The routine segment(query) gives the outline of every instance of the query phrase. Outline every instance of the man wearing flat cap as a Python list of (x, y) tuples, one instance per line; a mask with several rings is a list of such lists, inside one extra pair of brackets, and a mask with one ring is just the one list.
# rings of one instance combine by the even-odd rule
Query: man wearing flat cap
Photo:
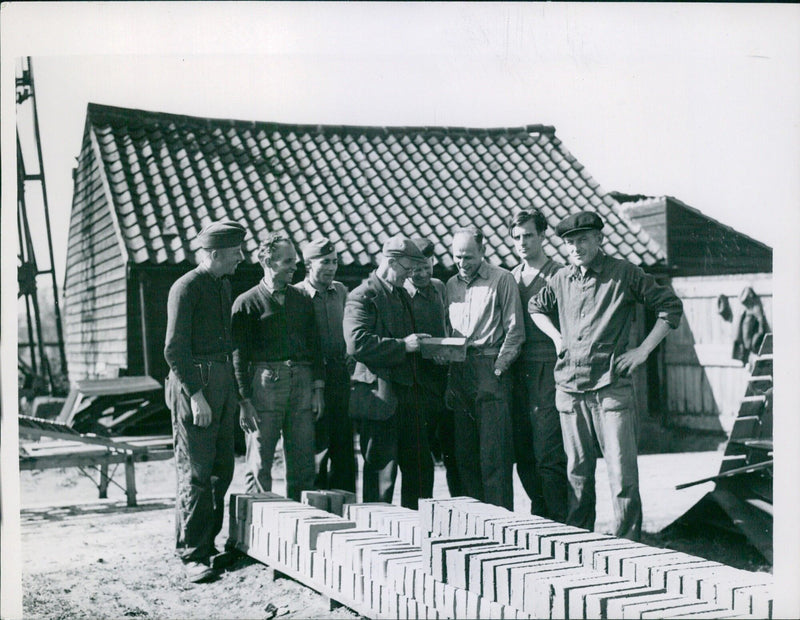
[(452, 256), (458, 272), (446, 283), (449, 325), (452, 336), (465, 338), (467, 342), (467, 357), (465, 361), (451, 363), (446, 394), (447, 403), (454, 411), (456, 460), (464, 494), (485, 502), (513, 510), (513, 446), (511, 410), (511, 365), (518, 355), (525, 338), (521, 303), (516, 281), (509, 271), (486, 262), (483, 233), (475, 227), (455, 229), (452, 241)]
[[(421, 409), (424, 411), (432, 453), (441, 459), (445, 467), (448, 489), (451, 496), (456, 497), (462, 495), (454, 453), (454, 431), (453, 412), (446, 407), (444, 400), (448, 368), (447, 364), (439, 364), (434, 361), (417, 357)], [(434, 256), (434, 245), (428, 238), (412, 238), (427, 260), (415, 267), (404, 286), (411, 299), (413, 316), (417, 330), (437, 338), (446, 337), (446, 295), (444, 283), (440, 280), (432, 277), (433, 269), (436, 260)]]
[(231, 310), (231, 283), (225, 276), (232, 275), (244, 257), (241, 248), (246, 230), (235, 221), (218, 221), (201, 230), (199, 240), (202, 257), (197, 267), (177, 280), (170, 289), (168, 298), (166, 338), (164, 356), (171, 370), (165, 382), (165, 398), (172, 415), (175, 460), (177, 471), (176, 521), (177, 551), (185, 565), (187, 577), (191, 582), (202, 582), (214, 577), (216, 561), (221, 558), (215, 547), (215, 539), (223, 523), (225, 496), (234, 472), (234, 436), (238, 399), (232, 363)]
[(344, 335), (348, 353), (357, 361), (352, 378), (350, 413), (359, 423), (361, 451), (364, 461), (362, 490), (364, 502), (392, 502), (398, 465), (402, 474), (401, 505), (417, 510), (419, 499), (432, 497), (433, 466), (424, 419), (418, 406), (419, 388), (418, 371), (413, 354), (419, 350), (421, 338), (427, 335), (416, 330), (409, 297), (402, 285), (416, 267), (425, 261), (424, 256), (410, 238), (398, 235), (385, 240), (377, 269), (348, 295), (344, 313)]
[(314, 418), (321, 415), (324, 407), (324, 374), (318, 333), (312, 302), (306, 294), (290, 284), (297, 267), (297, 254), (291, 239), (282, 232), (270, 232), (259, 245), (258, 258), (265, 275), (258, 284), (242, 294), (234, 302), (232, 312), (233, 360), (237, 384), (242, 398), (242, 409), (256, 421), (255, 428), (246, 435), (246, 458), (245, 485), (248, 493), (272, 491), (272, 466), (278, 440), (283, 436), (283, 444), (287, 497), (300, 502), (302, 491), (314, 488)]
[[(555, 368), (556, 406), (560, 414), (570, 490), (566, 523), (591, 530), (595, 521), (595, 467), (598, 456), (604, 458), (607, 465), (614, 513), (615, 536), (638, 540), (641, 534), (642, 513), (637, 464), (637, 441), (638, 423), (630, 374), (642, 364), (670, 330), (677, 328), (682, 315), (682, 303), (669, 286), (659, 285), (652, 276), (625, 260), (608, 256), (603, 250), (603, 221), (595, 212), (584, 211), (570, 215), (557, 225), (556, 231), (569, 247), (571, 265), (557, 272), (529, 303), (528, 309), (535, 324), (553, 340), (558, 356)], [(655, 325), (640, 345), (628, 350), (628, 341), (636, 303), (643, 304), (658, 316)], [(557, 312), (560, 328), (556, 327), (547, 314)]]
[(307, 293), (313, 304), (325, 368), (324, 414), (315, 422), (315, 460), (317, 469), (315, 487), (321, 489), (339, 489), (355, 492), (357, 466), (354, 451), (352, 422), (348, 414), (350, 390), (350, 378), (346, 361), (346, 348), (342, 325), (347, 289), (342, 283), (334, 280), (338, 265), (337, 250), (328, 238), (318, 238), (306, 244), (302, 251), (306, 270), (306, 278), (296, 287)]

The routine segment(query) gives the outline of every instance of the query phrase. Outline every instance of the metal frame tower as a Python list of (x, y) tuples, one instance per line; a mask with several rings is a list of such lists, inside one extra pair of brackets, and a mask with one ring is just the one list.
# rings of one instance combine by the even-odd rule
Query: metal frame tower
[[(48, 345), (43, 341), (41, 314), (38, 300), (37, 281), (39, 276), (50, 276), (53, 294), (57, 339), (56, 345), (59, 353), (62, 372), (66, 379), (67, 369), (60, 305), (55, 270), (49, 210), (41, 145), (38, 115), (34, 85), (33, 65), (30, 56), (21, 59), (21, 70), (15, 80), (17, 110), (29, 99), (32, 107), (32, 128), (36, 151), (38, 167), (36, 173), (27, 173), (20, 138), (20, 118), (17, 114), (17, 202), (19, 251), (18, 258), (18, 298), (24, 295), (26, 306), (27, 332), (31, 363), (28, 373), (46, 380), (48, 390), (51, 394), (57, 392), (59, 387), (56, 382), (45, 350)], [(42, 201), (49, 265), (46, 269), (40, 268), (35, 255), (26, 201), (26, 190), (29, 183), (39, 183)], [(20, 368), (25, 363), (19, 358)]]

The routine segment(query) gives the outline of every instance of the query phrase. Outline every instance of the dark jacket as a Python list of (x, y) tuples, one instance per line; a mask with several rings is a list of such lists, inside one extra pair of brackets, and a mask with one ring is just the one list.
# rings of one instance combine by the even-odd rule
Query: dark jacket
[(394, 385), (411, 386), (414, 382), (413, 357), (406, 353), (403, 339), (414, 331), (410, 300), (402, 286), (394, 287), (382, 280), (374, 272), (348, 295), (344, 310), (343, 329), (348, 354), (356, 360), (351, 397), (351, 417), (384, 420), (394, 415), (397, 403)]

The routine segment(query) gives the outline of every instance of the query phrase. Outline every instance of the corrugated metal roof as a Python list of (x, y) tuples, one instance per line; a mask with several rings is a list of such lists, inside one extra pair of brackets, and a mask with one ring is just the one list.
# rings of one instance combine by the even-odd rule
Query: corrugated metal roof
[[(200, 118), (89, 104), (87, 124), (95, 135), (126, 248), (133, 263), (196, 263), (197, 233), (207, 222), (229, 216), (247, 226), (250, 232), (246, 244), (252, 262), (259, 238), (271, 230), (286, 230), (298, 245), (323, 233), (338, 246), (341, 265), (371, 265), (385, 237), (402, 232), (410, 236), (424, 235), (435, 241), (435, 254), (446, 269), (453, 265), (447, 245), (453, 226), (478, 225), (486, 236), (488, 258), (508, 266), (515, 264), (505, 224), (516, 206), (540, 207), (552, 227), (570, 212), (583, 209), (596, 210), (606, 222), (606, 251), (636, 264), (653, 265), (665, 255), (639, 226), (619, 217), (611, 200), (561, 143), (552, 127), (537, 125), (517, 128), (489, 129), (423, 127), (371, 127), (296, 125)], [(565, 245), (550, 229), (544, 251), (566, 261)]]

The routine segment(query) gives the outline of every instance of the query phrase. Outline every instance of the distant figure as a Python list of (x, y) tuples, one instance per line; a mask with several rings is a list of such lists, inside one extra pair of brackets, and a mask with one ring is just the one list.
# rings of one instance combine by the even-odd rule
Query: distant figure
[[(630, 376), (672, 329), (677, 329), (682, 315), (682, 303), (670, 287), (658, 285), (652, 276), (627, 261), (607, 256), (601, 249), (603, 221), (595, 212), (579, 212), (565, 218), (555, 229), (570, 249), (572, 265), (555, 273), (538, 294), (530, 300), (528, 309), (536, 325), (553, 340), (558, 356), (555, 368), (556, 400), (567, 458), (570, 487), (567, 524), (593, 530), (596, 516), (595, 481), (596, 458), (604, 457), (608, 470), (613, 504), (615, 536), (638, 540), (641, 534), (642, 514), (637, 461), (638, 422)], [(658, 315), (655, 325), (640, 346), (627, 350), (628, 340), (636, 303), (641, 303)], [(558, 312), (560, 328), (556, 327), (548, 314)]]
[(467, 338), (467, 361), (451, 363), (447, 389), (447, 403), (454, 411), (456, 461), (464, 494), (485, 502), (513, 510), (513, 464), (514, 458), (510, 407), (511, 393), (511, 365), (518, 355), (525, 338), (522, 309), (517, 284), (509, 271), (485, 262), (485, 252), (482, 233), (476, 227), (455, 230), (452, 242), (453, 259), (458, 271), (446, 284), (449, 322), (452, 336)]
[[(512, 409), (517, 473), (531, 501), (531, 513), (561, 522), (566, 521), (568, 486), (566, 464), (559, 414), (555, 406), (555, 386), (554, 373), (556, 353), (552, 340), (535, 325), (528, 313), (524, 311), (524, 322), (526, 337), (521, 354), (513, 366), (514, 394)], [(508, 223), (515, 250), (521, 261), (512, 273), (518, 285), (523, 308), (527, 308), (529, 300), (541, 290), (552, 276), (565, 265), (547, 258), (542, 246), (547, 223), (540, 210), (533, 208), (518, 210)]]
[(758, 296), (750, 286), (746, 286), (740, 294), (739, 299), (743, 307), (738, 321), (733, 350), (733, 358), (741, 361), (751, 372), (753, 359), (757, 356), (762, 342), (768, 330), (767, 324), (762, 305)]
[[(449, 493), (453, 498), (462, 494), (454, 453), (454, 429), (453, 412), (445, 406), (444, 395), (447, 381), (448, 365), (419, 357), (418, 362), (418, 378), (420, 386), (421, 403), (428, 429), (429, 442), (435, 455), (440, 455), (446, 471), (446, 477)], [(434, 247), (430, 240), (423, 238), (414, 238), (413, 240), (427, 260), (416, 266), (405, 283), (405, 287), (410, 296), (416, 330), (437, 337), (446, 337), (446, 321), (445, 284), (440, 280), (432, 277), (433, 267), (435, 260), (433, 253)]]
[[(225, 276), (232, 275), (244, 257), (241, 248), (246, 230), (237, 223), (227, 220), (213, 223), (201, 231), (199, 239), (203, 257), (197, 267), (177, 280), (170, 289), (168, 298), (166, 338), (164, 356), (171, 370), (165, 382), (165, 400), (172, 414), (175, 460), (177, 472), (176, 519), (176, 549), (185, 566), (187, 579), (192, 582), (202, 582), (214, 578), (223, 556), (215, 549), (215, 539), (223, 524), (225, 496), (234, 472), (234, 435), (238, 398), (232, 363), (231, 314), (231, 284)], [(246, 427), (250, 422), (242, 416), (242, 424)]]
[(290, 284), (297, 267), (297, 256), (293, 243), (284, 233), (272, 232), (259, 245), (258, 258), (265, 275), (258, 284), (239, 296), (234, 302), (232, 321), (234, 367), (238, 386), (243, 399), (242, 408), (256, 423), (254, 429), (246, 435), (246, 461), (245, 482), (248, 493), (272, 491), (271, 471), (277, 442), (283, 436), (287, 497), (300, 501), (302, 490), (314, 489), (314, 432), (315, 416), (320, 416), (324, 409), (324, 373), (317, 329), (312, 302), (307, 295)]
[(398, 466), (402, 472), (401, 505), (417, 510), (419, 498), (431, 498), (433, 486), (433, 466), (423, 412), (419, 406), (420, 384), (414, 353), (419, 350), (422, 334), (415, 329), (410, 299), (402, 285), (416, 267), (425, 261), (425, 257), (411, 239), (396, 234), (384, 243), (377, 268), (348, 295), (344, 316), (344, 334), (348, 352), (356, 361), (353, 377), (350, 406), (351, 414), (359, 423), (361, 453), (364, 459), (362, 492), (364, 502), (392, 502)]
[(347, 365), (346, 350), (342, 326), (345, 303), (348, 291), (344, 284), (334, 280), (338, 265), (338, 254), (332, 243), (326, 237), (309, 242), (302, 251), (307, 273), (306, 278), (296, 286), (307, 293), (312, 301), (320, 339), (325, 368), (324, 414), (317, 419), (315, 426), (315, 458), (317, 470), (315, 486), (321, 489), (339, 489), (355, 492), (357, 465), (354, 450), (353, 424), (348, 414), (350, 391), (350, 378)]

